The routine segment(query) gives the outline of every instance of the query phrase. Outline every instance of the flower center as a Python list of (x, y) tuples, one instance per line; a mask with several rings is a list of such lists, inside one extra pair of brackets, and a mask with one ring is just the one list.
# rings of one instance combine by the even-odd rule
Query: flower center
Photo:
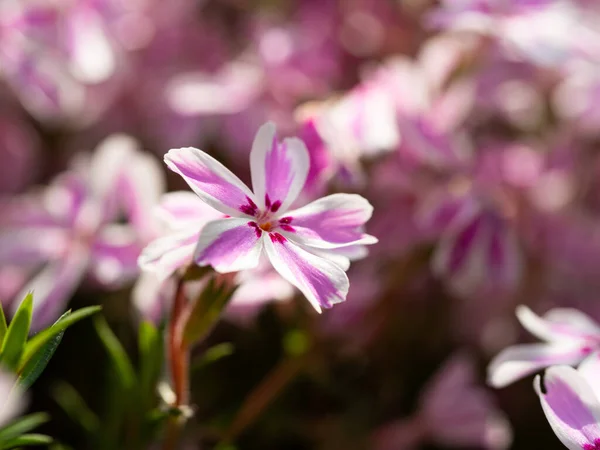
[(259, 226), (261, 229), (267, 232), (271, 231), (272, 227), (272, 226), (271, 222), (266, 222), (264, 223), (260, 223)]

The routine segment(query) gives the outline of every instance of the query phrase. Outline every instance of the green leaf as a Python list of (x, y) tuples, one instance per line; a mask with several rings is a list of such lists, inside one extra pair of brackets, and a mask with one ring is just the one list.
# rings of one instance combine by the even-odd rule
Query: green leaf
[(19, 376), (18, 383), (24, 391), (25, 390), (32, 386), (42, 373), (57, 349), (63, 337), (65, 330), (60, 332), (49, 341), (26, 363)]
[(29, 415), (20, 418), (0, 429), (0, 442), (5, 442), (20, 436), (36, 428), (50, 419), (49, 415), (45, 413), (37, 413)]
[(25, 434), (9, 441), (5, 443), (0, 444), (0, 449), (4, 450), (27, 446), (49, 445), (53, 442), (52, 438), (48, 436), (40, 434)]
[(192, 307), (192, 310), (185, 325), (183, 335), (183, 340), (186, 345), (190, 345), (202, 341), (209, 333), (218, 321), (225, 307), (236, 289), (227, 283), (220, 283), (213, 277), (196, 300)]
[(4, 340), (4, 338), (6, 334), (7, 328), (7, 324), (3, 308), (1, 302), (0, 304), (0, 346), (1, 346)]
[(140, 380), (141, 390), (144, 396), (150, 399), (155, 397), (156, 387), (157, 383), (162, 371), (164, 347), (163, 337), (161, 331), (150, 322), (145, 321), (140, 324), (138, 341), (140, 358)]
[(19, 372), (21, 372), (31, 359), (47, 344), (62, 332), (72, 325), (85, 318), (97, 313), (101, 310), (101, 306), (92, 306), (90, 307), (83, 308), (71, 313), (69, 311), (62, 316), (59, 320), (50, 327), (40, 332), (31, 338), (27, 343), (19, 364)]
[(21, 303), (10, 324), (7, 330), (0, 354), (0, 362), (8, 369), (12, 371), (16, 371), (18, 367), (21, 356), (23, 354), (31, 322), (33, 306), (33, 297), (31, 291)]
[(65, 382), (62, 382), (53, 388), (52, 395), (55, 400), (73, 421), (78, 424), (90, 434), (96, 433), (100, 426), (100, 421), (98, 417), (89, 407), (85, 401), (75, 389), (73, 386)]
[(95, 328), (111, 359), (116, 369), (123, 386), (125, 389), (129, 389), (136, 385), (136, 375), (132, 364), (127, 354), (117, 338), (112, 331), (104, 319), (100, 317), (96, 317), (94, 321)]
[(202, 356), (193, 366), (193, 371), (209, 365), (225, 357), (229, 356), (234, 353), (235, 347), (230, 343), (222, 343), (214, 346), (206, 350)]

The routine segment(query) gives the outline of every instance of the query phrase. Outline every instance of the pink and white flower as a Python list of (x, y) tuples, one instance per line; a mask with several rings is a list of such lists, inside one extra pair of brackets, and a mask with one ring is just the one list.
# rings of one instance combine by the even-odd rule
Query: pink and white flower
[(476, 373), (474, 361), (465, 354), (459, 353), (451, 357), (438, 371), (428, 383), (420, 397), (419, 410), (412, 418), (392, 422), (380, 428), (374, 436), (374, 447), (378, 450), (389, 450), (421, 448), (422, 444), (426, 442), (456, 448), (483, 448), (493, 450), (508, 449), (512, 441), (512, 433), (510, 425), (500, 410), (497, 409), (490, 394), (476, 382)]
[[(0, 264), (14, 266), (22, 269), (31, 277), (16, 298), (22, 298), (26, 291), (35, 290), (34, 328), (51, 323), (62, 311), (67, 301), (87, 274), (91, 274), (95, 280), (106, 286), (114, 286), (132, 278), (138, 273), (137, 259), (149, 231), (145, 226), (144, 211), (163, 190), (163, 181), (159, 166), (151, 156), (142, 153), (133, 139), (124, 135), (112, 135), (102, 142), (92, 157), (76, 159), (72, 169), (58, 176), (48, 188), (40, 192), (16, 198), (8, 204), (5, 217), (0, 225)], [(127, 224), (116, 223), (122, 213), (128, 220)]]
[(345, 300), (349, 285), (343, 266), (349, 266), (349, 258), (331, 251), (338, 248), (372, 244), (378, 241), (363, 231), (363, 226), (372, 214), (372, 206), (360, 195), (334, 194), (315, 201), (301, 208), (289, 211), (291, 206), (303, 189), (309, 169), (309, 157), (305, 145), (298, 138), (287, 138), (280, 142), (276, 140), (274, 124), (268, 123), (260, 128), (254, 141), (250, 157), (253, 192), (242, 181), (215, 159), (200, 150), (193, 148), (172, 149), (164, 157), (169, 168), (182, 176), (196, 194), (206, 203), (228, 217), (211, 221), (203, 227), (193, 260), (200, 266), (211, 265), (217, 272), (226, 273), (255, 268), (259, 262), (261, 255), (266, 255), (280, 275), (298, 288), (318, 311)]
[(539, 375), (534, 379), (534, 388), (539, 397), (545, 415), (557, 437), (569, 450), (596, 450), (600, 448), (600, 385), (598, 378), (600, 371), (600, 355), (597, 351), (590, 355), (579, 365), (578, 369), (568, 366), (560, 365), (551, 367), (547, 369), (543, 378)]
[(600, 326), (587, 315), (575, 309), (565, 308), (550, 309), (542, 318), (525, 306), (519, 306), (516, 311), (517, 317), (521, 324), (531, 333), (546, 342), (540, 343), (516, 345), (505, 349), (492, 360), (488, 368), (488, 383), (497, 388), (506, 386), (537, 371), (550, 366), (562, 364), (574, 365), (578, 363), (591, 353), (600, 347)]

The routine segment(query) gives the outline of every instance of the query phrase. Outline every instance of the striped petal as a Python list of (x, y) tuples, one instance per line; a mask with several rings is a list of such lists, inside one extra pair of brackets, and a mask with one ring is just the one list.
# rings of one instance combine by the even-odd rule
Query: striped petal
[(330, 308), (333, 304), (345, 301), (349, 286), (349, 282), (344, 270), (335, 263), (331, 261), (308, 252), (279, 234), (273, 232), (263, 238), (266, 252), (273, 266), (281, 276), (300, 290), (319, 313), (322, 308)]
[(165, 156), (165, 162), (171, 170), (181, 175), (195, 193), (205, 202), (222, 213), (233, 216), (241, 216), (245, 215), (253, 216), (256, 211), (256, 202), (252, 193), (242, 181), (228, 169), (214, 158), (202, 151), (195, 148), (171, 149)]
[(291, 240), (314, 248), (334, 248), (355, 245), (373, 244), (377, 242), (376, 238), (363, 232), (363, 226), (371, 217), (373, 208), (368, 201), (359, 195), (353, 194), (334, 194), (315, 201), (301, 208), (285, 214), (287, 221), (283, 234)]
[(261, 237), (262, 231), (246, 219), (238, 219), (228, 218), (210, 222), (202, 229), (194, 257), (195, 262), (201, 266), (211, 265), (217, 272), (224, 273), (234, 272), (246, 269), (252, 269), (258, 265), (263, 246)]
[(259, 129), (253, 144), (250, 159), (253, 188), (260, 207), (270, 209), (274, 212), (287, 210), (300, 193), (307, 179), (310, 163), (308, 151), (302, 140), (295, 138), (285, 138), (282, 143), (277, 142), (275, 134), (275, 125), (269, 121)]
[(576, 370), (568, 366), (557, 366), (547, 369), (544, 378), (544, 389), (542, 388), (541, 377), (537, 376), (534, 382), (534, 387), (539, 397), (544, 413), (554, 432), (562, 443), (571, 450), (594, 450), (600, 447), (600, 403), (593, 390), (584, 377)]

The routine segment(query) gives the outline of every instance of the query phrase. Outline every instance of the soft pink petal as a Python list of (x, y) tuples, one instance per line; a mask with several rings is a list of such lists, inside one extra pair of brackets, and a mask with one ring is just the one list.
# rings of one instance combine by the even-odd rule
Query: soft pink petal
[(156, 277), (160, 279), (165, 279), (172, 275), (177, 269), (190, 265), (193, 261), (194, 252), (198, 243), (199, 235), (199, 229), (195, 227), (191, 227), (168, 234), (153, 241), (142, 251), (138, 259), (138, 263), (141, 269), (145, 271), (154, 272)]
[(129, 225), (115, 224), (111, 224), (103, 227), (97, 234), (92, 246), (92, 251), (93, 255), (92, 259), (91, 272), (102, 285), (109, 286), (114, 285), (133, 280), (139, 272), (137, 260), (142, 248), (136, 230), (132, 229)]
[(302, 190), (307, 178), (310, 164), (308, 151), (302, 141), (296, 138), (288, 138), (278, 143), (275, 134), (275, 125), (269, 121), (259, 129), (253, 144), (250, 159), (253, 189), (260, 206), (275, 211), (286, 211)]
[(600, 342), (600, 327), (597, 322), (586, 314), (574, 308), (554, 308), (546, 313), (543, 318), (551, 324), (553, 331), (564, 336), (568, 335), (573, 336), (577, 336)]
[(171, 149), (165, 156), (165, 162), (170, 169), (181, 175), (196, 194), (204, 201), (214, 208), (227, 215), (238, 216), (249, 213), (253, 203), (257, 204), (253, 194), (243, 182), (228, 169), (215, 159), (202, 151), (194, 148)]
[(8, 230), (0, 232), (0, 263), (5, 264), (41, 264), (49, 260), (57, 259), (63, 255), (67, 248), (70, 242), (70, 237), (66, 230), (56, 227), (41, 227), (29, 229), (27, 228), (21, 229)]
[(246, 219), (233, 219), (229, 218), (214, 221), (209, 223), (202, 229), (194, 257), (195, 262), (201, 266), (211, 265), (218, 272), (223, 273), (234, 272), (246, 269), (251, 269), (257, 266), (263, 245), (259, 235), (260, 231), (256, 227), (250, 226), (251, 222)]
[(600, 399), (600, 352), (596, 351), (588, 356), (578, 367), (577, 370), (581, 376), (585, 379), (593, 390), (597, 398)]
[(576, 364), (589, 354), (589, 349), (579, 345), (567, 344), (525, 344), (506, 348), (495, 357), (488, 366), (488, 383), (492, 386), (498, 388), (504, 387), (516, 381), (551, 365), (564, 364)]
[(286, 213), (284, 218), (290, 218), (289, 223), (290, 229), (282, 232), (289, 239), (311, 247), (320, 248), (333, 248), (354, 245), (376, 244), (377, 239), (363, 232), (363, 225), (370, 219), (373, 209), (369, 202), (360, 195), (352, 194), (334, 194), (315, 201), (299, 209)]
[(349, 281), (343, 269), (333, 262), (315, 255), (290, 242), (282, 236), (275, 233), (263, 238), (265, 249), (273, 266), (281, 275), (285, 279), (298, 288), (310, 302), (317, 311), (321, 313), (321, 307), (330, 308), (333, 304), (345, 301), (349, 286)]
[(465, 355), (459, 353), (446, 362), (429, 383), (423, 394), (422, 399), (421, 413), (428, 424), (430, 428), (429, 432), (432, 439), (437, 442), (459, 448), (471, 447), (493, 449), (507, 449), (512, 441), (512, 434), (507, 421), (493, 403), (491, 395), (481, 386), (476, 384), (476, 374), (473, 361)]
[(542, 388), (541, 377), (537, 376), (534, 382), (534, 387), (540, 399), (545, 415), (553, 430), (561, 442), (568, 448), (572, 450), (594, 450), (600, 443), (600, 404), (592, 389), (583, 377), (573, 368), (566, 366), (556, 366), (548, 369), (544, 377), (544, 388)]
[(164, 173), (156, 158), (152, 155), (139, 151), (134, 153), (130, 162), (126, 166), (117, 185), (118, 190), (119, 202), (129, 222), (138, 233), (142, 239), (148, 239), (156, 233), (156, 224), (152, 217), (152, 210), (159, 200), (166, 189)]
[[(73, 246), (64, 259), (49, 264), (25, 286), (18, 298), (24, 297), (29, 291), (33, 291), (34, 299), (34, 308), (32, 326), (32, 330), (38, 330), (52, 323), (63, 312), (68, 301), (77, 288), (87, 269), (89, 262), (89, 253), (87, 249)], [(13, 312), (19, 307), (16, 302), (12, 304)]]
[(223, 217), (222, 213), (213, 208), (203, 201), (195, 193), (188, 191), (178, 191), (165, 194), (161, 197), (159, 204), (155, 209), (155, 215), (171, 229), (179, 229), (188, 227), (193, 224), (198, 227), (198, 231), (204, 225), (209, 222)]
[(175, 284), (173, 279), (168, 279), (164, 280), (157, 277), (155, 273), (147, 272), (141, 274), (133, 288), (132, 295), (132, 303), (142, 318), (158, 325), (163, 318), (170, 302), (175, 291)]
[(526, 306), (520, 305), (516, 311), (517, 317), (522, 325), (531, 333), (537, 337), (544, 340), (554, 342), (577, 341), (582, 342), (587, 342), (591, 345), (598, 345), (600, 342), (600, 328), (595, 321), (585, 314), (575, 309), (567, 308), (559, 308), (550, 310), (542, 317), (538, 316)]
[(238, 272), (236, 279), (238, 286), (227, 308), (226, 313), (228, 319), (234, 321), (239, 324), (245, 324), (253, 319), (265, 304), (276, 301), (286, 301), (292, 299), (295, 293), (295, 289), (289, 282), (285, 280), (272, 268), (270, 264), (266, 261), (268, 265), (267, 269), (262, 268), (261, 265), (256, 269)]

